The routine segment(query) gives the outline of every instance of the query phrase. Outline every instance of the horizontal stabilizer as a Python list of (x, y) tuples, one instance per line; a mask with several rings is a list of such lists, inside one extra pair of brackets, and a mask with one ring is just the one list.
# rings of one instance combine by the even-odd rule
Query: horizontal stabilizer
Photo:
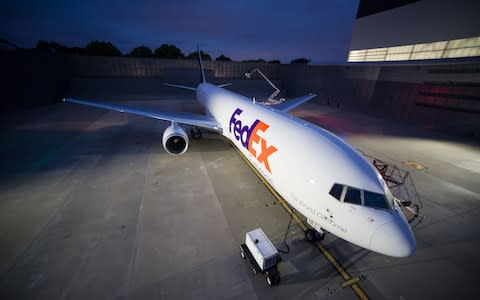
[(194, 91), (196, 91), (196, 89), (197, 88), (191, 87), (180, 85), (167, 83), (163, 83), (163, 85), (173, 87), (189, 90)]
[(304, 96), (296, 98), (291, 99), (287, 99), (287, 100), (279, 104), (273, 105), (273, 107), (284, 112), (287, 112), (304, 103), (316, 97), (316, 94), (309, 94)]
[(114, 104), (97, 102), (76, 99), (66, 98), (62, 101), (69, 102), (89, 106), (111, 110), (123, 113), (128, 113), (147, 117), (162, 120), (180, 123), (204, 128), (220, 132), (222, 132), (221, 126), (211, 117), (204, 115), (187, 113), (177, 112), (167, 112), (155, 111), (147, 109), (135, 108), (127, 106)]

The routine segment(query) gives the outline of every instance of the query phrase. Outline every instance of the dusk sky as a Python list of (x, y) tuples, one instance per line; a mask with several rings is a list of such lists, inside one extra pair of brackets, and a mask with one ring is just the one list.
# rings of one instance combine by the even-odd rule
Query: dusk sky
[(224, 54), (235, 60), (254, 59), (280, 59), (284, 64), (297, 57), (305, 57), (311, 59), (313, 63), (328, 62), (344, 62), (348, 54), (354, 22), (359, 0), (261, 1), (255, 0), (237, 1), (211, 0), (195, 1), (191, 0), (165, 1), (142, 0), (138, 1), (126, 0), (112, 1), (78, 0), (26, 0), (22, 1), (2, 0), (0, 7), (0, 37), (21, 47), (35, 47), (37, 40), (52, 40), (68, 46), (85, 46), (90, 40), (99, 40), (110, 41), (124, 53), (128, 52), (136, 46), (145, 45), (153, 49), (164, 43), (175, 44), (186, 54), (194, 51), (197, 45), (214, 57)]

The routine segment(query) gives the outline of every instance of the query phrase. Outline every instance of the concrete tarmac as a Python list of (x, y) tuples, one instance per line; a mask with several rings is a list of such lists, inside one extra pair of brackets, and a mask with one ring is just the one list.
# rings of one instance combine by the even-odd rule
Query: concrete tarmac
[[(356, 299), (351, 288), (341, 288), (342, 279), (315, 246), (303, 240), (303, 232), (292, 224), (287, 240), (291, 252), (282, 255), (281, 284), (270, 289), (261, 275), (254, 275), (239, 254), (239, 245), (244, 241), (245, 232), (260, 226), (279, 249), (290, 217), (227, 141), (218, 135), (206, 133), (202, 140), (192, 140), (187, 153), (177, 158), (165, 153), (161, 140), (166, 122), (63, 103), (1, 117), (0, 194), (0, 299), (99, 299), (138, 298), (185, 299), (195, 298), (290, 299)], [(323, 243), (352, 276), (364, 275), (360, 285), (371, 299), (475, 298), (476, 272), (480, 265), (476, 252), (480, 245), (479, 207), (480, 153), (478, 146), (407, 126), (315, 104), (304, 104), (294, 114), (332, 130), (366, 153), (408, 169), (402, 162), (412, 160), (426, 166), (424, 170), (410, 170), (424, 205), (424, 220), (414, 230), (417, 240), (417, 250), (411, 258), (393, 259), (359, 248), (329, 234)], [(146, 97), (130, 92), (128, 104), (172, 111), (200, 112), (193, 95), (171, 89), (161, 89), (162, 96)], [(91, 98), (96, 96), (93, 90), (81, 96)], [(103, 91), (99, 98), (106, 101), (110, 95)], [(73, 86), (72, 93), (84, 90)]]

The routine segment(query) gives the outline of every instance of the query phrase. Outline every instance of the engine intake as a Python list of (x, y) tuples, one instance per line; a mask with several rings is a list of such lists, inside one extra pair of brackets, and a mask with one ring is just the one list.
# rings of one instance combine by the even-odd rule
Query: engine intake
[(170, 126), (165, 129), (162, 140), (164, 148), (166, 152), (172, 155), (177, 156), (184, 154), (188, 148), (189, 139), (184, 129), (177, 124), (173, 122)]

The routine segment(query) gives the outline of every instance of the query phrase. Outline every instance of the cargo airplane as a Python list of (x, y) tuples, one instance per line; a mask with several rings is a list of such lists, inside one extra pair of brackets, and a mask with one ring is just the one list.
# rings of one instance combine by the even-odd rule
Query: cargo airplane
[(180, 124), (188, 125), (216, 132), (231, 141), (275, 190), (298, 212), (305, 216), (312, 229), (308, 229), (305, 233), (307, 239), (322, 238), (327, 231), (351, 243), (381, 254), (394, 257), (406, 257), (411, 255), (416, 247), (415, 238), (407, 221), (381, 175), (374, 166), (352, 147), (329, 131), (288, 114), (290, 110), (315, 97), (314, 93), (286, 101), (276, 105), (263, 105), (253, 100), (218, 86), (206, 82), (200, 52), (198, 52), (201, 82), (196, 88), (173, 84), (167, 85), (190, 90), (196, 93), (196, 98), (206, 111), (205, 115), (174, 112), (164, 112), (139, 109), (126, 106), (67, 98), (64, 101), (148, 117), (171, 122), (164, 132), (162, 141), (165, 151), (174, 156), (182, 155), (188, 150), (189, 136)]

